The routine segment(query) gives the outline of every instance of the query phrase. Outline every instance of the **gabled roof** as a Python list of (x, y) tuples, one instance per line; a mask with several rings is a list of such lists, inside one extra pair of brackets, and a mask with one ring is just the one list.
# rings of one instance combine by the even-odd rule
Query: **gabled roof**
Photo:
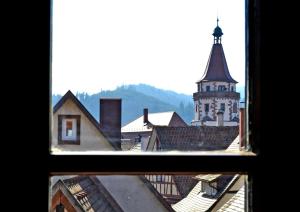
[(79, 206), (82, 211), (92, 212), (97, 211), (117, 211), (121, 212), (123, 211), (118, 204), (113, 198), (110, 194), (101, 183), (102, 182), (96, 181), (93, 177), (83, 176), (78, 176), (72, 178), (66, 179), (62, 181), (58, 181), (58, 183), (64, 182), (60, 185), (60, 189), (67, 190), (69, 195), (71, 195), (73, 200), (76, 200), (72, 204)]
[[(151, 124), (151, 125), (164, 126), (168, 126), (173, 116), (177, 115), (180, 119), (180, 117), (176, 112), (172, 111), (168, 112), (150, 113), (148, 115), (148, 119)], [(143, 115), (123, 127), (122, 126), (121, 132), (137, 132), (148, 131), (152, 131), (152, 127), (148, 127), (150, 126), (144, 124), (144, 122)]]
[(98, 122), (89, 112), (84, 106), (76, 97), (69, 89), (68, 91), (57, 103), (53, 108), (53, 114), (55, 114), (64, 104), (69, 98), (81, 111), (95, 127), (109, 142), (115, 149), (116, 150), (120, 150), (120, 148), (113, 142), (107, 137), (100, 127), (100, 125)]
[(170, 151), (174, 150), (183, 151), (189, 151), (212, 150), (219, 150), (226, 149), (232, 142), (237, 136), (239, 131), (238, 126), (197, 126), (177, 127), (173, 127), (155, 126), (149, 141), (147, 148), (148, 151), (152, 151), (154, 147), (155, 142), (158, 141), (160, 150), (165, 151)]
[(210, 209), (212, 205), (214, 205), (220, 196), (225, 193), (235, 180), (236, 182), (236, 175), (222, 190), (219, 194), (214, 197), (206, 197), (202, 191), (201, 192), (202, 183), (201, 181), (196, 184), (196, 185), (187, 196), (187, 197), (183, 199), (177, 203), (172, 206), (172, 208), (176, 211), (181, 212), (198, 211), (196, 212), (212, 211), (208, 209)]
[(119, 175), (115, 175), (105, 176), (101, 175), (96, 177), (104, 186), (107, 190), (118, 203), (124, 211), (141, 211), (145, 212), (160, 211), (174, 211), (163, 198), (156, 190), (146, 178), (142, 176)]
[(224, 82), (237, 83), (231, 76), (229, 72), (225, 56), (223, 49), (222, 44), (218, 43), (214, 44), (213, 44), (204, 74), (199, 82), (204, 81), (220, 81)]

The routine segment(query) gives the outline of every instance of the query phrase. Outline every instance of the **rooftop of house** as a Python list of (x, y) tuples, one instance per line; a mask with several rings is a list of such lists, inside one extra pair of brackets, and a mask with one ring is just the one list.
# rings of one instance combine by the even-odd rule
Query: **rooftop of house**
[(228, 147), (226, 150), (226, 151), (231, 152), (233, 152), (240, 151), (239, 142), (239, 138), (240, 140), (239, 136), (239, 134)]
[(232, 211), (237, 212), (244, 212), (245, 210), (245, 185), (243, 185), (237, 193), (227, 202), (216, 212), (230, 212)]
[(155, 142), (158, 141), (160, 151), (169, 151), (173, 150), (186, 151), (197, 151), (220, 150), (225, 150), (232, 142), (237, 136), (239, 132), (238, 126), (200, 126), (174, 127), (155, 126), (154, 128), (155, 132), (151, 136), (147, 149), (149, 151), (153, 151)]
[(196, 211), (200, 212), (209, 211), (210, 207), (214, 204), (223, 193), (226, 192), (229, 187), (232, 183), (232, 182), (236, 180), (237, 176), (234, 176), (232, 180), (225, 186), (223, 190), (219, 192), (217, 196), (212, 197), (208, 197), (204, 195), (204, 194), (201, 190), (203, 181), (199, 181), (196, 185), (186, 197), (177, 203), (172, 206), (173, 210), (181, 212)]
[(57, 181), (57, 182), (53, 187), (59, 184), (59, 189), (65, 190), (66, 189), (69, 194), (71, 194), (72, 198), (74, 201), (73, 203), (83, 211), (91, 212), (98, 211), (123, 211), (116, 201), (112, 197), (110, 194), (101, 183), (102, 182), (96, 181), (93, 177), (83, 176), (78, 176), (66, 179)]
[[(72, 199), (72, 204), (74, 204), (83, 211), (93, 212), (94, 211), (139, 211), (143, 210), (144, 212), (151, 211), (172, 211), (172, 208), (164, 201), (162, 197), (147, 181), (142, 179), (140, 176), (115, 175), (103, 176), (83, 176), (67, 177), (59, 179), (55, 179), (55, 183), (51, 189), (59, 187), (62, 190), (66, 190)], [(146, 204), (150, 207), (145, 207)]]
[[(168, 111), (170, 112), (149, 113), (148, 116), (148, 121), (153, 125), (164, 126), (168, 126), (173, 116), (176, 112), (172, 111)], [(137, 132), (148, 131), (152, 131), (152, 127), (149, 126), (144, 123), (144, 117), (143, 115), (138, 118), (124, 126), (121, 130), (122, 134), (124, 132)]]

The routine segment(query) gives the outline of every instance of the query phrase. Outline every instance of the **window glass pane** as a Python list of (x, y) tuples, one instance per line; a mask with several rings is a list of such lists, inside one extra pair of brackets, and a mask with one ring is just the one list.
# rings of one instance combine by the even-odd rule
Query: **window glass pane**
[(49, 206), (51, 211), (56, 208), (60, 207), (68, 211), (101, 211), (101, 207), (109, 211), (172, 211), (247, 211), (249, 194), (248, 191), (247, 175), (233, 174), (210, 174), (176, 175), (172, 174), (166, 175), (162, 178), (156, 176), (163, 176), (160, 174), (147, 174), (143, 175), (91, 175), (69, 176), (57, 176), (51, 177), (50, 197), (51, 201)]
[[(134, 0), (90, 1), (53, 0), (52, 15), (52, 60), (51, 68), (52, 80), (51, 84), (52, 94), (52, 123), (51, 153), (56, 154), (71, 153), (75, 154), (78, 152), (104, 154), (111, 152), (131, 154), (173, 151), (179, 153), (205, 151), (216, 151), (236, 153), (249, 149), (245, 141), (239, 141), (247, 138), (245, 130), (248, 126), (244, 122), (245, 100), (245, 1), (228, 0), (224, 1), (213, 0), (188, 2), (184, 1), (156, 0), (150, 2), (142, 0), (138, 2)], [(219, 110), (223, 110), (223, 114), (218, 115)]]

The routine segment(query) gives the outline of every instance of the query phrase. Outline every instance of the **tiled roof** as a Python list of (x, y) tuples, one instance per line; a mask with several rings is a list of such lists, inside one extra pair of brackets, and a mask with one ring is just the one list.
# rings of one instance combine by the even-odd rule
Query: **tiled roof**
[[(156, 132), (151, 135), (156, 137), (159, 142), (159, 146), (160, 150), (165, 151), (163, 150), (169, 151), (173, 150), (186, 151), (215, 150), (219, 150), (226, 149), (232, 142), (238, 134), (238, 130), (239, 130), (237, 126), (224, 126), (220, 127), (214, 126), (199, 126), (177, 127), (168, 127), (156, 126), (154, 128)], [(152, 151), (156, 139), (150, 138), (150, 141), (148, 145), (147, 150)]]
[(204, 74), (200, 82), (203, 81), (220, 81), (234, 83), (238, 83), (231, 76), (229, 72), (225, 56), (223, 49), (222, 44), (213, 44), (212, 48)]
[[(168, 126), (175, 112), (171, 111), (173, 112), (167, 112), (153, 113), (149, 113), (148, 115), (148, 119), (151, 124), (155, 125), (164, 126)], [(143, 115), (133, 121), (123, 127), (122, 126), (121, 132), (133, 132), (148, 131), (152, 131), (152, 127), (150, 127), (146, 125), (144, 125), (144, 122)]]
[(218, 210), (216, 211), (219, 212), (244, 212), (245, 210), (245, 186), (243, 185), (239, 191), (227, 202)]
[(63, 180), (64, 183), (69, 191), (73, 195), (84, 211), (90, 212), (103, 211), (123, 211), (117, 203), (111, 196), (105, 188), (99, 181), (95, 181), (92, 177), (82, 176), (78, 176), (80, 177), (76, 177)]
[(187, 196), (187, 197), (183, 199), (177, 203), (172, 206), (172, 207), (175, 211), (182, 212), (189, 212), (194, 211), (201, 212), (208, 211), (213, 204), (218, 200), (219, 196), (226, 192), (229, 187), (236, 178), (238, 176), (235, 176), (224, 188), (219, 194), (214, 197), (209, 197), (205, 196), (203, 192), (201, 192), (201, 187), (202, 182), (201, 181), (196, 184), (196, 185)]
[(218, 199), (216, 198), (209, 198), (203, 197), (203, 192), (201, 192), (201, 186), (202, 182), (198, 182), (194, 188), (193, 187), (192, 191), (187, 195), (188, 196), (172, 206), (175, 211), (181, 212), (200, 211), (198, 212), (205, 211)]
[(201, 181), (212, 182), (216, 180), (217, 178), (221, 176), (221, 174), (209, 174), (205, 175), (198, 175), (194, 178), (197, 179)]
[(240, 140), (239, 136), (239, 134), (229, 146), (226, 150), (227, 151), (232, 151), (237, 152), (235, 151), (240, 151), (239, 146), (239, 138)]

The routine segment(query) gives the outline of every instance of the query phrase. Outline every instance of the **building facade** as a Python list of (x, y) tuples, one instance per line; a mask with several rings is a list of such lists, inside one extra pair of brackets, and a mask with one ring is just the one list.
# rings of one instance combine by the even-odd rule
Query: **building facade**
[(239, 106), (240, 94), (236, 90), (236, 85), (238, 82), (233, 79), (230, 75), (226, 60), (221, 41), (221, 38), (223, 34), (222, 29), (218, 25), (218, 19), (217, 22), (217, 26), (214, 30), (213, 37), (214, 35), (214, 41), (203, 77), (197, 82), (197, 91), (193, 95), (195, 115), (191, 125), (198, 126), (206, 125), (211, 126), (221, 125), (228, 126), (237, 126), (239, 121)]

